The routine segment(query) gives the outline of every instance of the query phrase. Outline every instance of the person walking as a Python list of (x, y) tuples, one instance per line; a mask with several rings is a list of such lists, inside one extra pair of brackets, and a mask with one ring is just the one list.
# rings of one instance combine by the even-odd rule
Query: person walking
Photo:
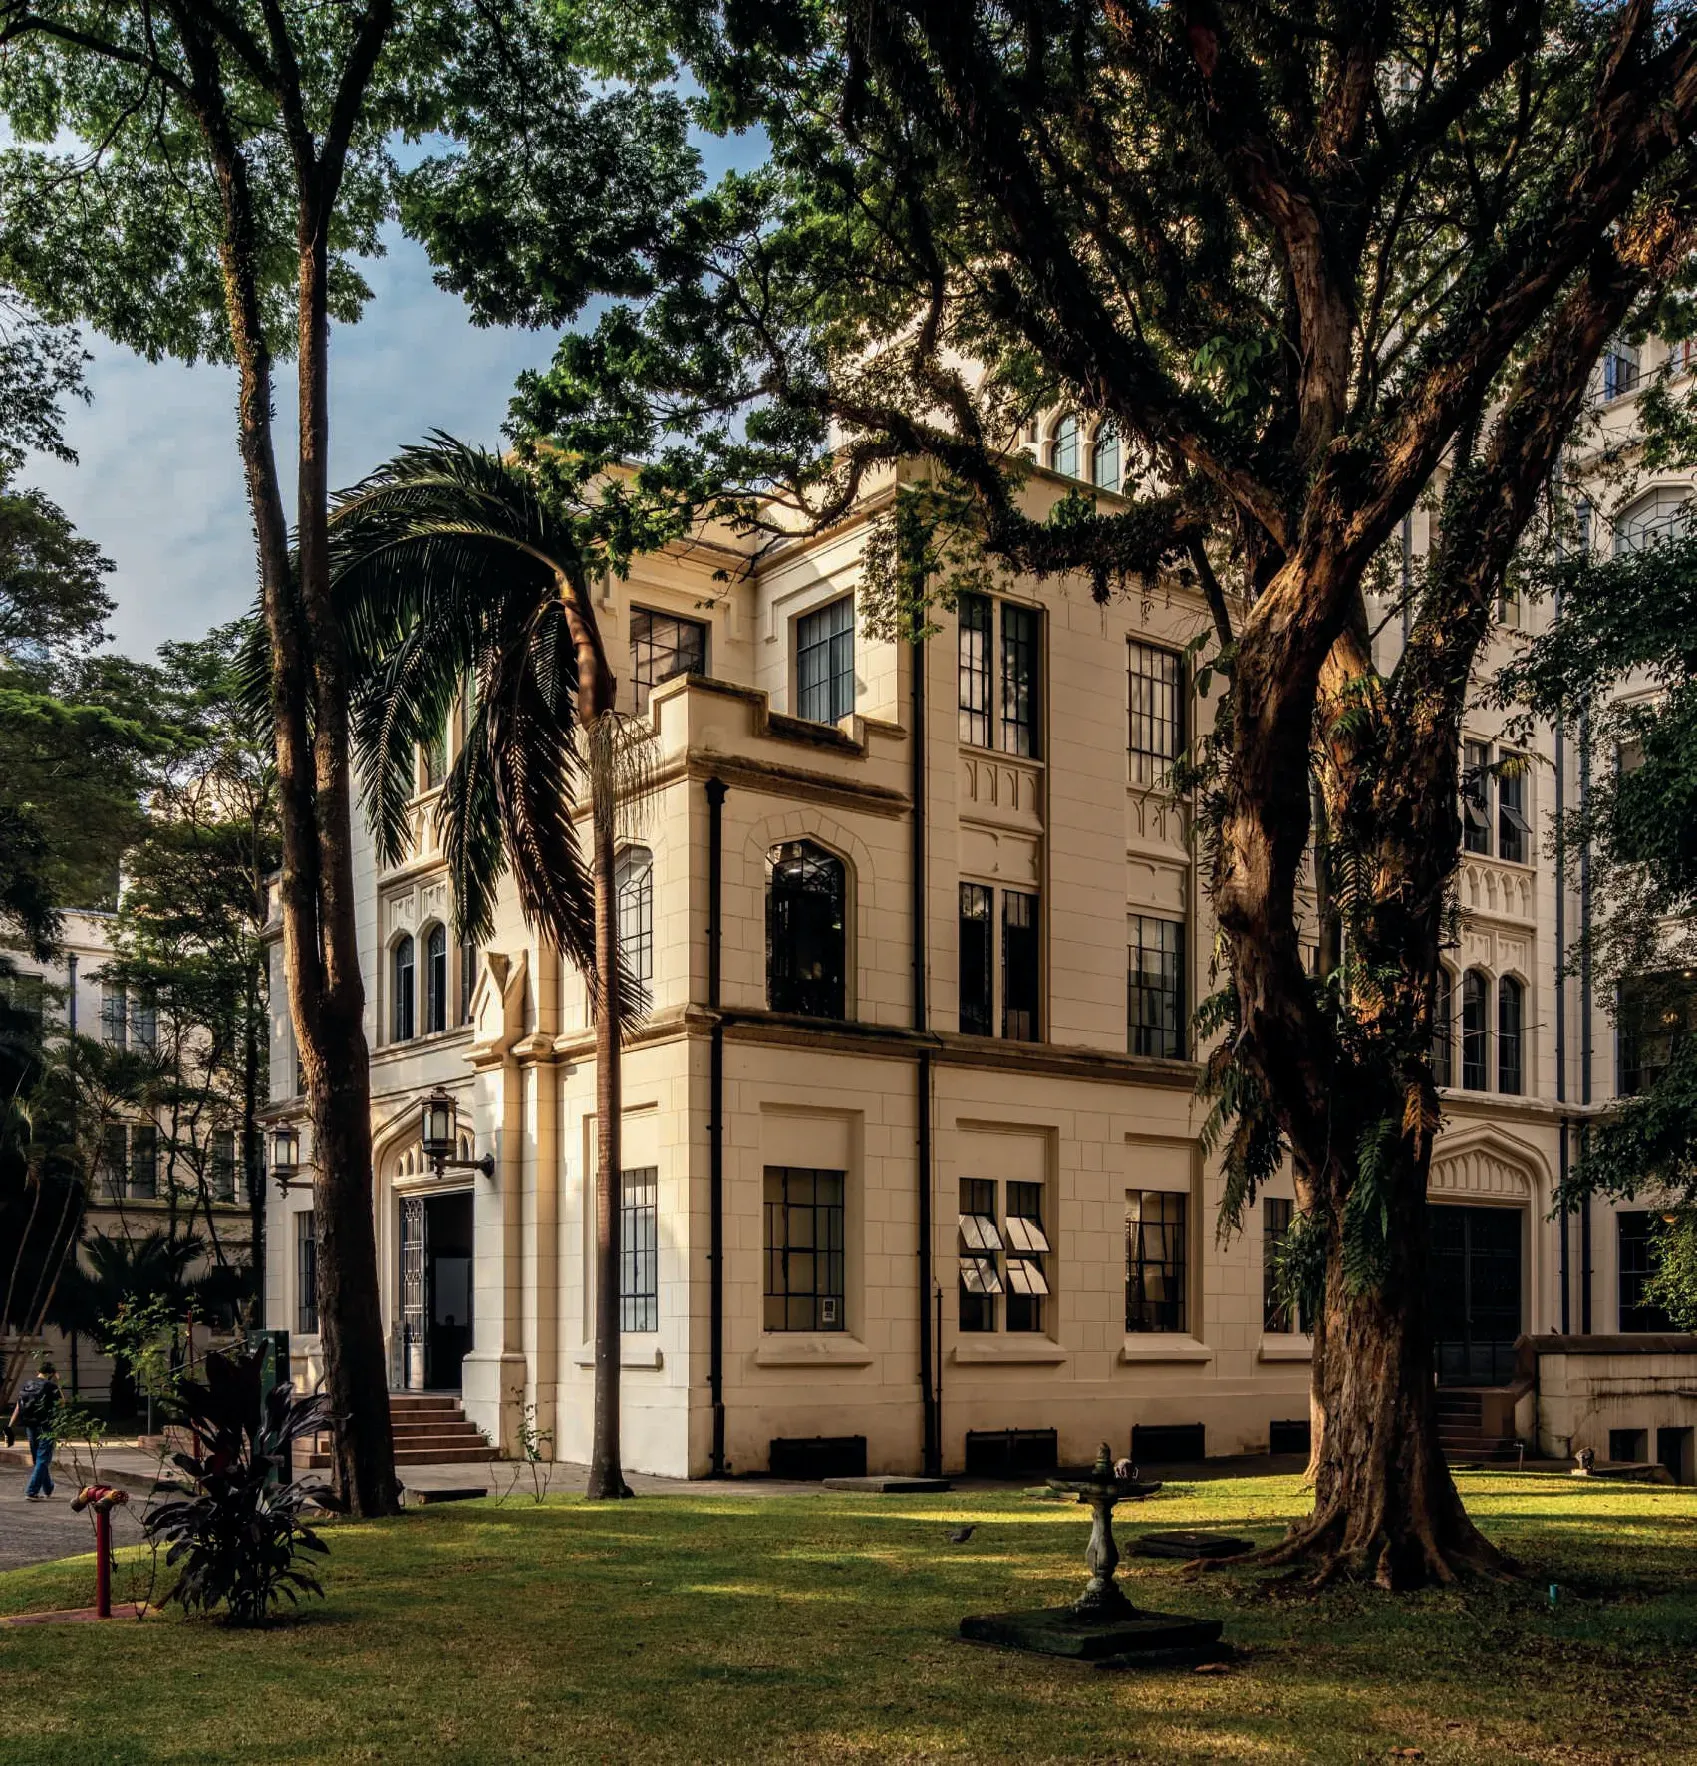
[(19, 1424), (26, 1429), (33, 1461), (33, 1469), (26, 1488), (26, 1495), (30, 1501), (48, 1500), (53, 1494), (54, 1486), (51, 1474), (51, 1463), (55, 1445), (54, 1428), (62, 1400), (62, 1393), (53, 1361), (44, 1358), (38, 1365), (37, 1376), (24, 1382), (7, 1425), (8, 1441)]

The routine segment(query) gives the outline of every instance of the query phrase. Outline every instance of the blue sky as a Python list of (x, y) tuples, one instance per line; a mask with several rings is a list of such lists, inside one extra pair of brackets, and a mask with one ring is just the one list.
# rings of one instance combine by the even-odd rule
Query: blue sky
[[(66, 436), (81, 458), (74, 467), (44, 457), (31, 462), (24, 479), (41, 485), (118, 566), (109, 583), (118, 608), (111, 625), (116, 648), (138, 657), (150, 656), (160, 640), (191, 637), (246, 610), (254, 597), (255, 569), (251, 527), (236, 450), (233, 369), (148, 362), (99, 338), (90, 338), (92, 405), (71, 408)], [(336, 328), (332, 338), (331, 468), (333, 485), (349, 484), (406, 442), (437, 426), (468, 440), (497, 444), (515, 378), (523, 368), (545, 365), (552, 355), (553, 334), (477, 329), (459, 299), (434, 287), (424, 252), (396, 232), (387, 257), (365, 266), (376, 295), (358, 326)], [(292, 516), (295, 380), (284, 364), (277, 385), (277, 445)]]

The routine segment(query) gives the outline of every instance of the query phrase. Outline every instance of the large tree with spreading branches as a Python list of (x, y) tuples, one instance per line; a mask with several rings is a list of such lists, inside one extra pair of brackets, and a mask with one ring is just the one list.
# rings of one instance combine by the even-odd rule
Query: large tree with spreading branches
[[(1653, 0), (1392, 0), (1291, 9), (1226, 0), (846, 0), (638, 0), (613, 8), (579, 5), (583, 56), (637, 88), (686, 71), (706, 127), (763, 130), (768, 161), (680, 204), (621, 300), (520, 393), (517, 421), (544, 478), (617, 456), (649, 460), (635, 494), (690, 499), (774, 530), (835, 521), (898, 465), (910, 484), (873, 555), (875, 585), (917, 639), (930, 602), (984, 566), (1076, 579), (1106, 598), (1166, 566), (1189, 572), (1208, 597), (1223, 691), (1218, 723), (1193, 756), (1224, 962), (1209, 1068), (1234, 1220), (1283, 1158), (1325, 1268), (1313, 1373), (1322, 1426), (1313, 1513), (1276, 1552), (1403, 1587), (1501, 1564), (1465, 1514), (1437, 1444), (1425, 1285), (1425, 1188), (1439, 1106), (1428, 1058), (1437, 964), (1458, 860), (1459, 721), (1505, 573), (1535, 515), (1604, 343), (1688, 251), (1697, 197), (1697, 15)], [(445, 277), (495, 319), (551, 323), (576, 312), (573, 242), (503, 225), (504, 196), (444, 166), (415, 192), (414, 226), (435, 241)], [(1032, 417), (1060, 403), (1114, 422), (1134, 459), (1128, 499), (1072, 497), (1041, 519), (1021, 492), (1017, 444)], [(1394, 661), (1374, 653), (1369, 591), (1405, 516), (1437, 494), (1437, 544), (1414, 579), (1407, 640)], [(1311, 792), (1323, 811), (1344, 962), (1317, 984), (1302, 964), (1299, 883), (1315, 831)]]

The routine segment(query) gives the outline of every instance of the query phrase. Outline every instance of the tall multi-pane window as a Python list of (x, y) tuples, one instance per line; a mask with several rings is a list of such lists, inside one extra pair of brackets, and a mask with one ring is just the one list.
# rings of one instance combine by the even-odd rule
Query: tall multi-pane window
[(1498, 761), (1509, 764), (1506, 770), (1500, 770), (1496, 779), (1498, 803), (1498, 853), (1502, 859), (1515, 863), (1529, 863), (1531, 851), (1531, 826), (1527, 815), (1526, 798), (1527, 779), (1524, 758), (1501, 751)]
[(629, 847), (620, 855), (615, 872), (615, 884), (620, 955), (627, 975), (645, 989), (652, 982), (654, 965), (653, 874), (652, 854), (644, 847)]
[(1037, 1041), (1040, 1033), (1040, 975), (1038, 901), (1036, 894), (1004, 889), (1002, 896), (1003, 990), (1002, 1033), (1005, 1039)]
[(1079, 475), (1081, 440), (1081, 426), (1079, 418), (1074, 414), (1068, 414), (1057, 423), (1051, 453), (1051, 464), (1054, 471), (1065, 476), (1075, 478)]
[(1006, 752), (1029, 757), (1037, 754), (1038, 685), (1040, 666), (1040, 616), (1036, 609), (1005, 601), (1000, 604), (1001, 626), (1001, 689), (1000, 746)]
[(657, 1167), (645, 1167), (622, 1172), (620, 1276), (620, 1330), (627, 1332), (653, 1332), (658, 1330), (658, 1304)]
[(961, 1180), (959, 1224), (960, 1246), (960, 1329), (964, 1332), (990, 1332), (996, 1329), (997, 1300), (1004, 1292), (999, 1260), (1005, 1249), (996, 1217), (996, 1181), (970, 1178)]
[(1092, 458), (1092, 481), (1099, 488), (1115, 492), (1120, 491), (1122, 476), (1122, 456), (1119, 432), (1111, 419), (1103, 422), (1097, 431)]
[(957, 603), (959, 708), (959, 740), (970, 745), (988, 748), (992, 741), (993, 659), (993, 604), (989, 597), (963, 592)]
[(1470, 970), (1463, 976), (1461, 1019), (1462, 1069), (1461, 1086), (1469, 1090), (1487, 1090), (1490, 1082), (1488, 1006), (1489, 985), (1481, 971)]
[(394, 946), (392, 957), (392, 999), (391, 1036), (394, 1041), (410, 1040), (415, 1035), (416, 1009), (415, 943), (411, 935), (404, 935)]
[(236, 1167), (236, 1136), (232, 1129), (219, 1129), (214, 1131), (211, 1140), (211, 1184), (213, 1199), (222, 1202), (234, 1202), (237, 1196)]
[(630, 624), (633, 706), (638, 715), (646, 714), (653, 688), (681, 675), (707, 673), (707, 628), (705, 623), (633, 607)]
[(1186, 1196), (1180, 1192), (1132, 1192), (1127, 1195), (1126, 1240), (1126, 1331), (1183, 1333), (1187, 1330), (1186, 1287)]
[(1497, 1046), (1498, 1088), (1503, 1093), (1519, 1095), (1523, 1090), (1524, 990), (1520, 980), (1506, 975), (1498, 981), (1498, 1042)]
[(296, 1331), (302, 1334), (316, 1334), (319, 1328), (317, 1295), (317, 1250), (314, 1212), (309, 1210), (296, 1215)]
[(1620, 984), (1617, 1014), (1618, 1038), (1618, 1093), (1634, 1096), (1654, 1082), (1672, 1061), (1678, 1048), (1697, 1026), (1697, 976), (1689, 971), (1674, 971), (1628, 978)]
[(1182, 922), (1144, 915), (1131, 915), (1128, 919), (1128, 1046), (1131, 1053), (1179, 1059), (1185, 1054), (1184, 927)]
[(158, 1014), (156, 1000), (144, 995), (139, 995), (131, 1001), (131, 1036), (132, 1046), (149, 1053), (157, 1048), (158, 1028)]
[(1637, 388), (1640, 378), (1640, 354), (1637, 346), (1617, 338), (1606, 345), (1602, 360), (1602, 396), (1606, 401), (1623, 396)]
[(103, 986), (101, 1005), (101, 1039), (107, 1046), (122, 1049), (129, 1045), (129, 1008), (127, 990), (122, 984), (107, 983)]
[(1674, 1327), (1663, 1308), (1645, 1302), (1644, 1289), (1659, 1267), (1660, 1253), (1655, 1231), (1655, 1217), (1648, 1211), (1630, 1210), (1617, 1213), (1619, 1331), (1624, 1332), (1668, 1332)]
[(855, 699), (854, 612), (852, 597), (845, 597), (796, 620), (796, 665), (798, 717), (831, 725), (853, 712)]
[(1172, 652), (1131, 639), (1128, 646), (1129, 705), (1129, 749), (1133, 783), (1156, 785), (1183, 753), (1186, 740), (1184, 681), (1181, 657)]
[(422, 787), (425, 791), (441, 786), (446, 776), (448, 765), (448, 743), (446, 727), (421, 746), (420, 755)]
[(1043, 1328), (1043, 1302), (1049, 1291), (1044, 1263), (1051, 1248), (1043, 1226), (1043, 1184), (1025, 1181), (1010, 1181), (1006, 1187), (1005, 1239), (1006, 1327), (1009, 1331), (1037, 1332)]
[(1488, 743), (1467, 740), (1463, 745), (1462, 778), (1462, 807), (1464, 846), (1467, 851), (1488, 856), (1491, 851), (1491, 829), (1489, 806), (1491, 751)]
[(959, 1027), (963, 1034), (986, 1036), (994, 1035), (994, 987), (992, 897), (991, 887), (964, 881), (960, 886)]
[(1434, 996), (1431, 1062), (1434, 1085), (1446, 1088), (1452, 1085), (1454, 1060), (1453, 1046), (1455, 1033), (1453, 983), (1450, 971), (1440, 963), (1437, 970)]
[(425, 976), (423, 1028), (426, 1035), (446, 1030), (448, 1019), (448, 990), (449, 980), (447, 932), (444, 924), (434, 923), (425, 936)]
[(1271, 1334), (1306, 1333), (1313, 1328), (1305, 1304), (1300, 1302), (1293, 1308), (1280, 1279), (1280, 1256), (1294, 1224), (1294, 1203), (1288, 1198), (1263, 1197), (1264, 1330)]
[(793, 1167), (766, 1167), (764, 1175), (764, 1237), (765, 1271), (763, 1325), (767, 1331), (820, 1331), (845, 1329), (845, 1172)]
[(767, 927), (767, 999), (771, 1010), (840, 1020), (846, 1016), (846, 872), (841, 860), (810, 841), (793, 841), (773, 848), (768, 858)]
[(128, 1194), (129, 1135), (127, 1126), (122, 1123), (110, 1123), (105, 1128), (102, 1139), (102, 1154), (101, 1161), (106, 1193), (111, 1200), (120, 1200)]
[(462, 1024), (470, 1022), (472, 1014), (472, 1002), (476, 984), (477, 968), (477, 951), (474, 943), (468, 938), (460, 945), (460, 981), (459, 1020)]
[(156, 1199), (158, 1191), (158, 1129), (153, 1123), (137, 1123), (132, 1127), (130, 1135), (130, 1194), (132, 1198), (146, 1200)]

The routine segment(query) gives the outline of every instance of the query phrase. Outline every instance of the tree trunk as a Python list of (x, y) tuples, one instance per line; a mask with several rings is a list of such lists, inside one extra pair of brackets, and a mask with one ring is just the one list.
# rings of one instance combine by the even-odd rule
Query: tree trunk
[(1312, 1513), (1260, 1559), (1273, 1564), (1300, 1557), (1318, 1559), (1321, 1580), (1346, 1571), (1369, 1574), (1382, 1588), (1401, 1589), (1454, 1581), (1461, 1571), (1501, 1573), (1509, 1564), (1468, 1519), (1439, 1444), (1426, 1285), (1425, 1173), (1407, 1172), (1396, 1182), (1390, 1243), (1393, 1265), (1381, 1287), (1354, 1292), (1344, 1270), (1342, 1235), (1334, 1229), (1329, 1247), (1324, 1316), (1317, 1338), (1313, 1401), (1325, 1417), (1311, 1469), (1316, 1494)]

